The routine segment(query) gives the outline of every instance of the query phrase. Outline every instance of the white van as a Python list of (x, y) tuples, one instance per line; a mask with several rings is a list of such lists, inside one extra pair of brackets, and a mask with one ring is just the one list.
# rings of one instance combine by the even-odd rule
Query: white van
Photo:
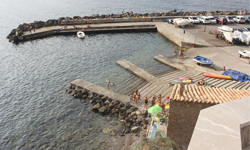
[(200, 17), (200, 23), (205, 24), (210, 24), (210, 18), (205, 16), (201, 16), (203, 17)]
[(239, 23), (245, 23), (245, 21), (246, 21), (244, 16), (236, 16), (236, 18), (234, 18), (234, 22)]

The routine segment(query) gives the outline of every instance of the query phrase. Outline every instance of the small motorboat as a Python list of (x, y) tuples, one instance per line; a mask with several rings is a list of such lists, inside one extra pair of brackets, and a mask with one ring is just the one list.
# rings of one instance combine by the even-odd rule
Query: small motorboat
[(85, 33), (81, 31), (78, 31), (77, 33), (77, 37), (81, 39), (85, 38)]
[(192, 25), (192, 24), (188, 19), (184, 19), (180, 18), (182, 19), (177, 19), (175, 20), (175, 24), (180, 27), (183, 27)]
[(213, 61), (207, 58), (197, 55), (197, 56), (192, 59), (199, 65), (213, 65)]
[(250, 59), (250, 51), (246, 50), (240, 51), (239, 49), (238, 53), (239, 51), (239, 57), (249, 57)]

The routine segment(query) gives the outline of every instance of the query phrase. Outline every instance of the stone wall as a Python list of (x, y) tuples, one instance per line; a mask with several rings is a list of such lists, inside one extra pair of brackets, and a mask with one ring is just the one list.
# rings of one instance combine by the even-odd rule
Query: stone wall
[(248, 122), (246, 123), (241, 125), (241, 130), (240, 128), (241, 132), (241, 140), (242, 148), (243, 150), (247, 150), (247, 149), (249, 150), (250, 148), (250, 122)]
[(157, 26), (157, 31), (166, 37), (166, 38), (171, 39), (172, 42), (181, 47), (182, 47), (182, 41), (181, 40), (176, 38), (177, 37), (172, 34), (168, 32), (165, 31), (167, 30), (164, 30), (161, 26)]
[(193, 131), (195, 127), (196, 123), (200, 110), (214, 105), (212, 104), (201, 103), (189, 102), (182, 102), (178, 101), (170, 100), (170, 107), (168, 119), (167, 136), (174, 140), (179, 147), (183, 147), (185, 149), (187, 148), (189, 143), (192, 136)]

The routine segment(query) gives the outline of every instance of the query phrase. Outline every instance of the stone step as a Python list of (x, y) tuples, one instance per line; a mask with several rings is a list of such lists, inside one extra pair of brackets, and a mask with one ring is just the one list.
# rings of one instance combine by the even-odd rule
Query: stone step
[(143, 86), (138, 90), (140, 93), (145, 89), (153, 83), (148, 83)]
[(144, 98), (146, 95), (149, 95), (147, 94), (158, 86), (159, 85), (153, 84), (150, 86), (141, 93), (141, 96), (142, 94)]
[(151, 96), (155, 95), (156, 92), (160, 90), (163, 86), (164, 85), (157, 85), (156, 87), (151, 90), (146, 94), (144, 95), (150, 98)]
[(126, 92), (125, 90), (124, 95), (130, 95), (132, 92), (133, 91), (137, 90), (143, 85), (147, 83), (148, 82), (146, 82), (142, 80), (140, 80), (140, 81), (135, 83), (135, 84), (130, 86), (130, 87)]
[(239, 87), (239, 89), (243, 89), (246, 90), (246, 89), (250, 84), (249, 80), (248, 82), (247, 80), (246, 84), (243, 85)]
[(128, 91), (132, 89), (130, 88), (132, 88), (137, 84), (139, 83), (137, 82), (143, 81), (137, 78), (131, 82), (128, 82), (130, 83), (123, 87), (123, 89), (121, 91), (122, 94), (126, 93)]

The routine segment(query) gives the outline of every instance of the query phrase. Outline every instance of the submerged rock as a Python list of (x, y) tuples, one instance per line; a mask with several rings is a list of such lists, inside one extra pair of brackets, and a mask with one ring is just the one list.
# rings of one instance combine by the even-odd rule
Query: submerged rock
[(110, 127), (108, 128), (104, 128), (103, 131), (104, 134), (110, 133), (112, 130)]

